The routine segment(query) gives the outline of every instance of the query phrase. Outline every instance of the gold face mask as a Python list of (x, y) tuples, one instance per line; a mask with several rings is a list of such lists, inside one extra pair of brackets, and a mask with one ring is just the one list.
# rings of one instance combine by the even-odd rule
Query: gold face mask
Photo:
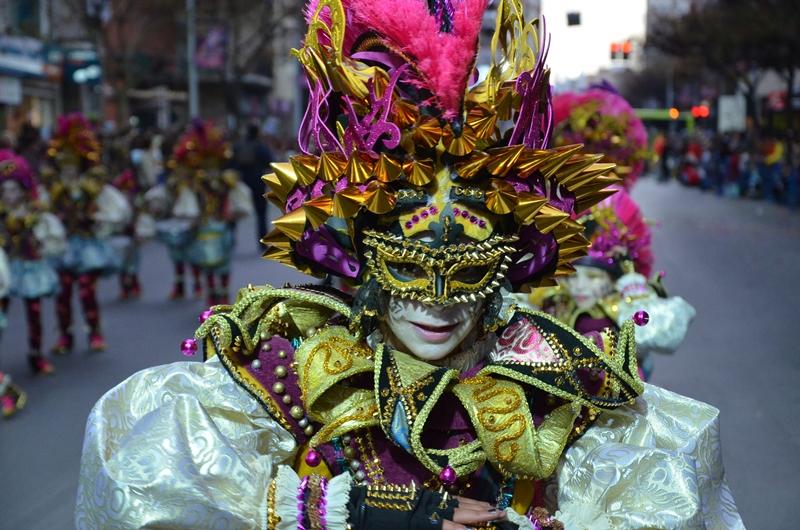
[(427, 304), (448, 305), (455, 303), (474, 301), (486, 297), (500, 288), (515, 248), (507, 244), (516, 241), (517, 237), (495, 235), (484, 241), (475, 241), (449, 244), (435, 248), (420, 242), (381, 232), (365, 231), (364, 244), (370, 249), (364, 253), (370, 273), (382, 288), (394, 296), (416, 300)]

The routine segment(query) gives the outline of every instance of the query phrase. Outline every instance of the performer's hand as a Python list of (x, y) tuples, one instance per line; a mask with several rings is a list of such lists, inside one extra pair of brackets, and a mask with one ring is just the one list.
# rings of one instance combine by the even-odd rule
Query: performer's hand
[(490, 523), (507, 520), (505, 511), (500, 510), (488, 503), (460, 496), (455, 498), (458, 500), (458, 507), (455, 508), (452, 520), (444, 520), (442, 530), (467, 530), (467, 528), (475, 526), (485, 526)]

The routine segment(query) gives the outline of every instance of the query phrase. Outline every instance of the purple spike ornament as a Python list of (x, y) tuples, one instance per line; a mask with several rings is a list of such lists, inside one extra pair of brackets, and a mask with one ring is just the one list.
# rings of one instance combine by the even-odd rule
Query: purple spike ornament
[(442, 483), (448, 486), (452, 485), (456, 482), (457, 476), (455, 471), (450, 465), (446, 465), (442, 470), (439, 475), (439, 477)]
[(644, 326), (648, 323), (650, 318), (648, 312), (641, 310), (634, 313), (633, 318), (634, 323), (638, 326)]
[(321, 456), (317, 451), (312, 448), (310, 448), (305, 456), (305, 462), (308, 466), (313, 467), (317, 467), (321, 462)]
[(185, 356), (194, 356), (196, 353), (198, 348), (196, 339), (192, 338), (188, 338), (183, 340), (181, 344), (181, 353)]

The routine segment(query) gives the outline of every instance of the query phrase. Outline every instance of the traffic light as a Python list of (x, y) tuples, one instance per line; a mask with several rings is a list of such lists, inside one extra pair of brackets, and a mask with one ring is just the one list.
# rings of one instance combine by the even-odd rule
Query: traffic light
[(692, 106), (691, 111), (693, 117), (697, 119), (706, 118), (710, 117), (710, 110), (707, 104), (701, 104), (700, 105)]
[(631, 41), (627, 40), (622, 43), (621, 47), (622, 51), (622, 58), (625, 60), (629, 59), (630, 56), (633, 50), (633, 45)]

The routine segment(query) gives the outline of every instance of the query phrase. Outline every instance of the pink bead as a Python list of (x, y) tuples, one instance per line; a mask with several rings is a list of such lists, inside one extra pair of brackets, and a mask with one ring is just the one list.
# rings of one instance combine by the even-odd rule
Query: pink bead
[(181, 346), (181, 353), (186, 356), (192, 356), (196, 354), (198, 348), (196, 339), (192, 338), (189, 338), (182, 341)]
[(650, 318), (648, 312), (641, 310), (636, 312), (633, 316), (634, 323), (638, 326), (643, 326), (648, 323)]
[(307, 453), (305, 457), (305, 462), (308, 466), (313, 467), (317, 467), (321, 462), (321, 457), (319, 453), (311, 447)]
[(439, 477), (443, 484), (447, 485), (451, 485), (456, 482), (457, 476), (455, 470), (449, 465), (445, 466), (439, 474)]
[(200, 314), (198, 319), (200, 323), (204, 322), (213, 315), (213, 313), (210, 309), (204, 311)]

